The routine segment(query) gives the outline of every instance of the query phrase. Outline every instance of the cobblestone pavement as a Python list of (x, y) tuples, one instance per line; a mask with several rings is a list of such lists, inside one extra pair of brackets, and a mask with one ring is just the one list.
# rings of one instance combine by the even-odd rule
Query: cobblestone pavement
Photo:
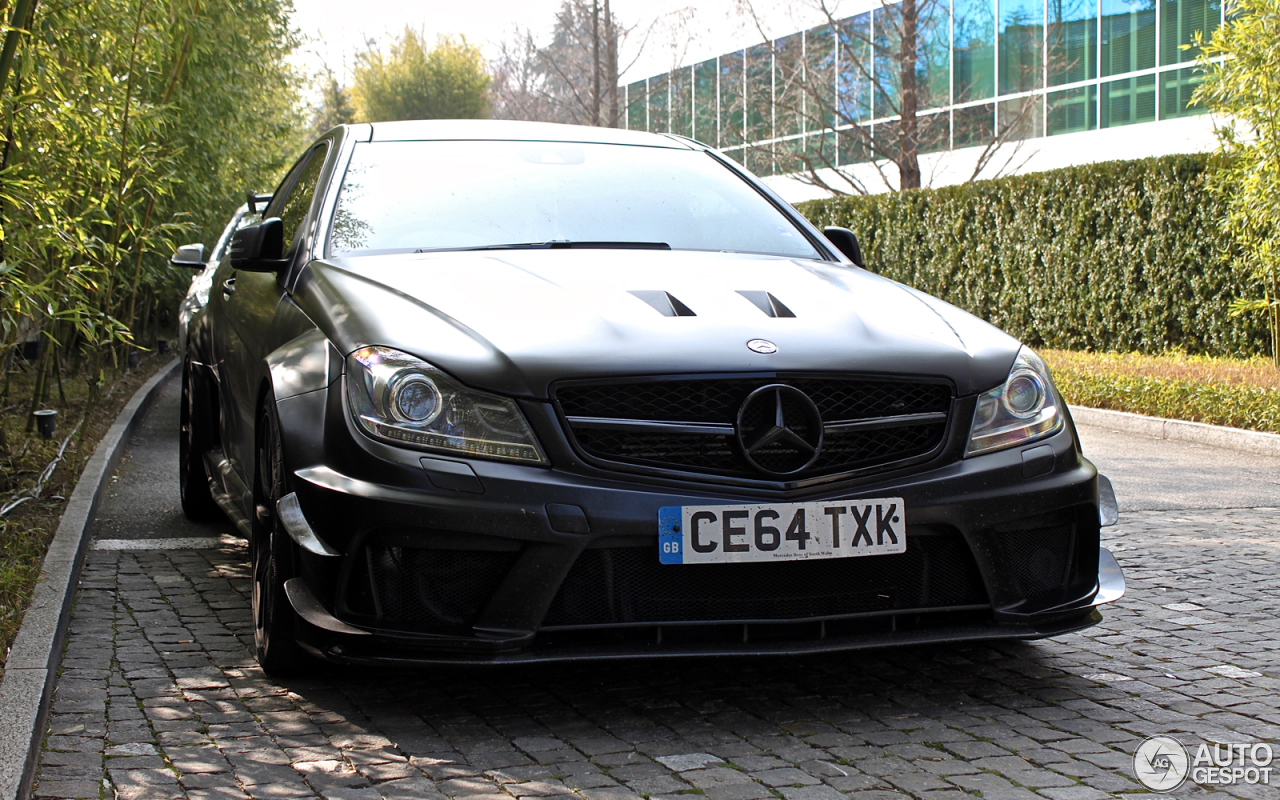
[[(703, 794), (715, 800), (981, 797), (990, 800), (1084, 800), (1143, 790), (1132, 778), (1131, 753), (1144, 736), (1170, 732), (1188, 743), (1280, 740), (1280, 667), (1276, 660), (1280, 598), (1280, 509), (1133, 513), (1107, 536), (1130, 581), (1128, 594), (1093, 630), (1037, 643), (912, 648), (809, 658), (382, 672), (325, 667), (308, 679), (280, 683), (264, 677), (252, 658), (244, 545), (230, 538), (221, 549), (152, 551), (94, 550), (83, 574), (35, 793), (48, 798), (413, 798), (475, 800), (577, 795), (588, 800)], [(1280, 797), (1274, 785), (1226, 789), (1239, 797)], [(1188, 783), (1178, 795), (1206, 792)]]

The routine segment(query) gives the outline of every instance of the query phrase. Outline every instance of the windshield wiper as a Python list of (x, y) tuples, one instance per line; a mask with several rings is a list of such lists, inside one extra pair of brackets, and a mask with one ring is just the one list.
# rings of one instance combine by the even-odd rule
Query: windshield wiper
[(463, 247), (417, 249), (416, 253), (463, 251), (509, 250), (528, 249), (628, 249), (651, 250), (671, 250), (670, 244), (662, 242), (592, 241), (550, 240), (545, 242), (527, 243), (514, 243)]

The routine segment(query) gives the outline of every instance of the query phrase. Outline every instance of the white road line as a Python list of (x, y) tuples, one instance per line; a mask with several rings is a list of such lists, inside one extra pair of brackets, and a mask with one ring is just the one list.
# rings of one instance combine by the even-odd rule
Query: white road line
[(192, 549), (216, 549), (227, 546), (240, 546), (243, 541), (230, 536), (220, 537), (145, 538), (141, 539), (102, 539), (93, 541), (90, 546), (92, 550), (169, 550)]

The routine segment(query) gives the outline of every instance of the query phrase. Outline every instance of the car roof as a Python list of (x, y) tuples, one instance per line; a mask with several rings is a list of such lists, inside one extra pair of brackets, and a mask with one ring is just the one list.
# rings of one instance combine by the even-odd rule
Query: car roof
[(548, 141), (614, 144), (682, 149), (698, 149), (700, 145), (683, 137), (601, 127), (507, 120), (417, 120), (370, 123), (371, 135), (368, 141), (467, 140)]

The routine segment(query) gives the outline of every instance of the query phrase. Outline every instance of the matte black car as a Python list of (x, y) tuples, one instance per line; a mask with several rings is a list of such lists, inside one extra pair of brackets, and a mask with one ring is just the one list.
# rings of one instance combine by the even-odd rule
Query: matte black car
[(206, 260), (203, 244), (182, 245), (171, 259), (172, 266), (198, 270), (179, 306), (177, 325), (178, 353), (187, 353), (187, 332), (192, 317), (208, 303), (214, 274), (227, 253), (234, 232), (261, 219), (257, 212), (263, 209), (270, 199), (270, 195), (259, 195), (254, 198), (253, 210), (246, 204), (238, 208), (222, 232)]
[(279, 185), (260, 222), (240, 229), (216, 272), (208, 306), (192, 317), (183, 373), (182, 500), (193, 517), (225, 512), (251, 542), (257, 657), (269, 672), (297, 668), (309, 654), (339, 662), (488, 663), (619, 657), (805, 653), (907, 643), (1052, 636), (1090, 626), (1123, 591), (1121, 571), (1099, 541), (1100, 524), (1115, 517), (1109, 486), (1082, 454), (1070, 416), (1041, 358), (1008, 335), (944, 302), (864, 270), (853, 233), (816, 229), (741, 167), (705, 146), (677, 136), (527, 123), (438, 121), (339, 126), (310, 147)]

